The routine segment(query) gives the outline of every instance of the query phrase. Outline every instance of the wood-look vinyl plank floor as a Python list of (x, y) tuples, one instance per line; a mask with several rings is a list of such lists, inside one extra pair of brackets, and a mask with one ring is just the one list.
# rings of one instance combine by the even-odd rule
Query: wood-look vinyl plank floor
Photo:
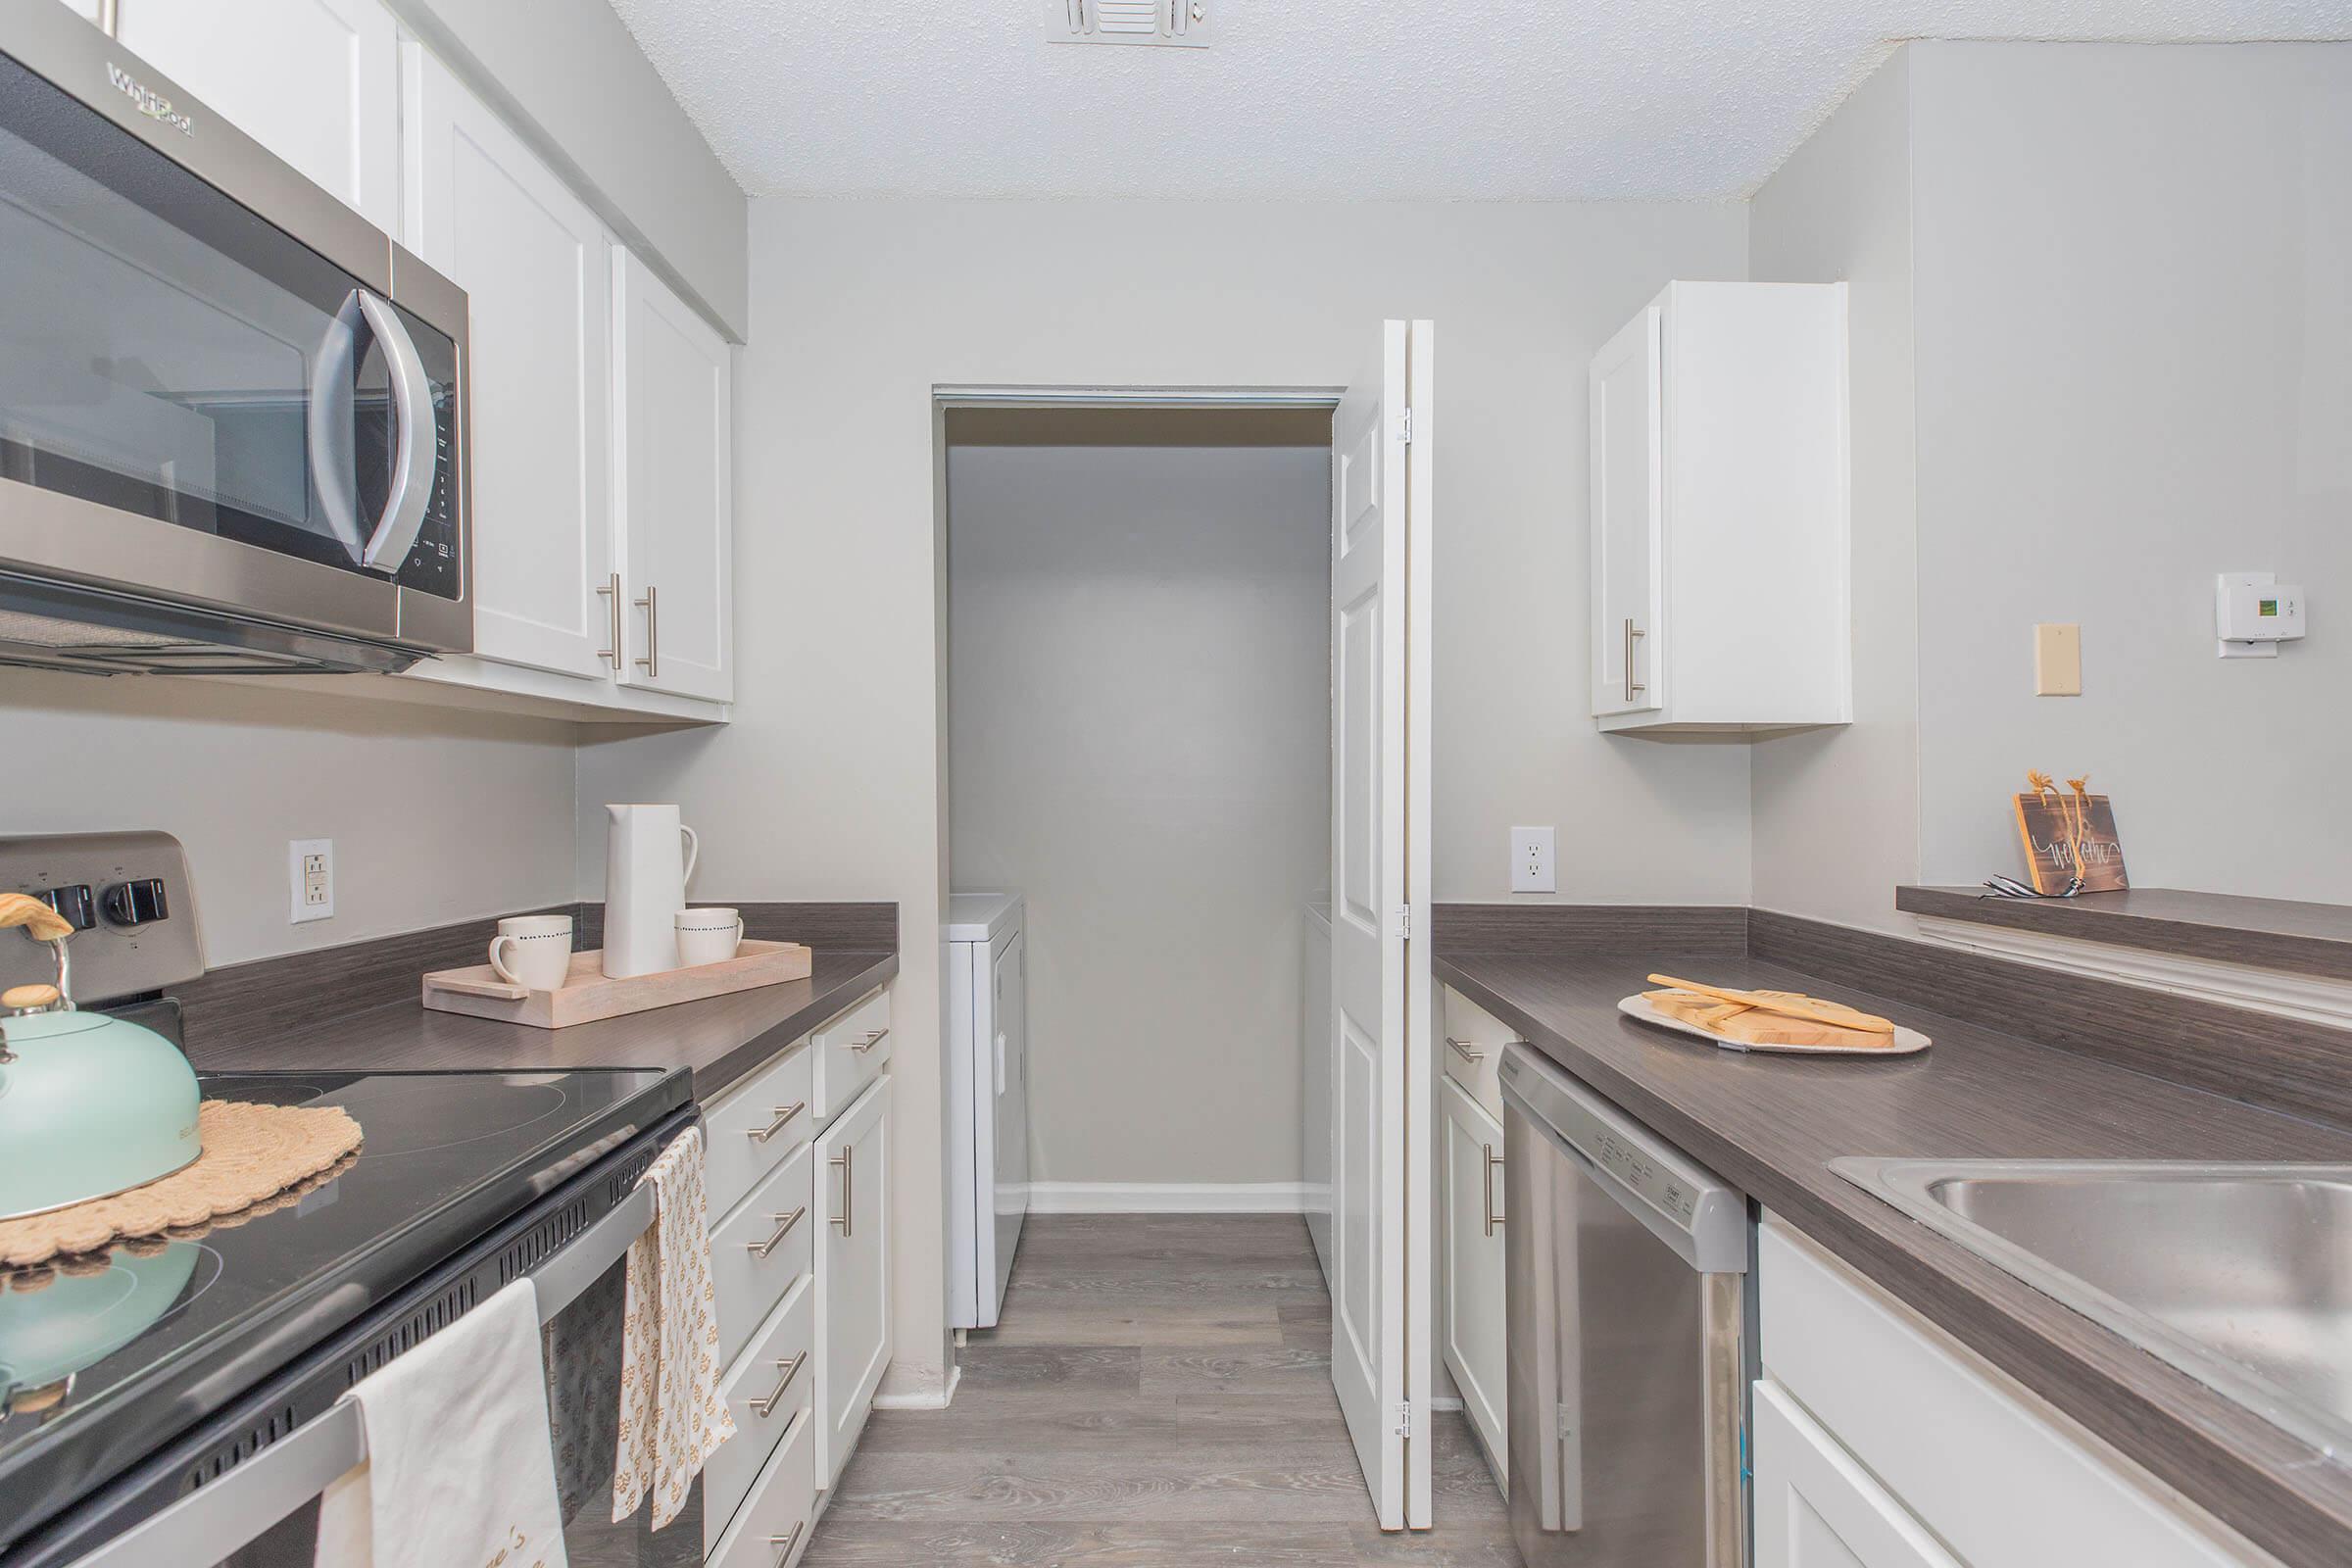
[(970, 1335), (958, 1395), (945, 1412), (875, 1411), (809, 1545), (806, 1568), (987, 1565), (991, 1568), (1518, 1568), (1502, 1501), (1459, 1414), (1439, 1415), (1432, 1461), (1439, 1528), (1394, 1537), (1378, 1529), (1329, 1376), (1331, 1308), (1301, 1222), (1289, 1216), (1034, 1216), (1027, 1225), (999, 1329)]

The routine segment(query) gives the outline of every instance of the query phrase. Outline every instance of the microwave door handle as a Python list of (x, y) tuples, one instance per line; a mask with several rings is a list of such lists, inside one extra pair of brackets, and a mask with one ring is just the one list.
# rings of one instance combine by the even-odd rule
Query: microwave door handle
[(406, 326), (390, 304), (365, 291), (358, 292), (361, 308), (388, 361), (397, 412), (398, 434), (389, 494), (384, 511), (362, 555), (363, 565), (397, 572), (414, 546), (424, 521), (438, 466), (438, 436), (431, 381)]
[[(74, 1568), (183, 1568), (191, 1562), (218, 1563), (243, 1548), (367, 1458), (365, 1428), (358, 1404), (347, 1397), (209, 1483), (76, 1560)], [(613, 1208), (531, 1272), (541, 1323), (551, 1322), (622, 1257), (656, 1218), (656, 1187), (641, 1182)]]
[(367, 548), (357, 514), (355, 445), (355, 378), (365, 295), (355, 288), (332, 317), (314, 363), (307, 411), (307, 439), (312, 474), (325, 521), (354, 563), (361, 560)]

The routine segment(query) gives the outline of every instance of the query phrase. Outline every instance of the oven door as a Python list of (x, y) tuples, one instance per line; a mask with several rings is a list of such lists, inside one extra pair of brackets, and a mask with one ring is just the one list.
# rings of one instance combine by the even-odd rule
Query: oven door
[[(429, 1316), (450, 1286), (440, 1283), (338, 1337), (333, 1352), (313, 1356), (318, 1364), (247, 1398), (236, 1412), (146, 1463), (142, 1475), (117, 1488), (127, 1497), (211, 1468), (226, 1435), (264, 1429), (315, 1401), (321, 1411), (88, 1551), (64, 1546), (79, 1530), (51, 1535), (27, 1558), (43, 1568), (317, 1568), (318, 1499), (328, 1485), (366, 1457), (358, 1406), (317, 1390), (336, 1381), (357, 1348), (394, 1343)], [(612, 1487), (616, 1449), (627, 1251), (654, 1218), (654, 1192), (628, 1175), (624, 1196), (527, 1270), (539, 1298), (550, 1430), (567, 1559), (576, 1568), (685, 1568), (705, 1561), (704, 1482), (698, 1476), (683, 1511), (657, 1532), (651, 1496), (626, 1520), (612, 1519)], [(561, 1195), (507, 1229), (509, 1237), (569, 1224), (557, 1216), (576, 1200)], [(452, 1275), (494, 1290), (501, 1242)], [(624, 1173), (642, 1170), (662, 1139), (656, 1135), (616, 1160)]]
[[(111, 85), (115, 101), (154, 92), (144, 66), (63, 14), (28, 26), (0, 59), (0, 243), (8, 283), (0, 292), (0, 568), (231, 610), (259, 618), (436, 647), (466, 646), (468, 616), (402, 605), (462, 607), (466, 594), (459, 445), (462, 296), (454, 332), (393, 299), (390, 241), (343, 215), (339, 264), (163, 151), (153, 127), (190, 119), (186, 140), (216, 158), (232, 151), (254, 165), (275, 161), (194, 105), (167, 99), (136, 135), (117, 122), (122, 103), (84, 98)], [(279, 168), (289, 207), (303, 212), (329, 199)]]

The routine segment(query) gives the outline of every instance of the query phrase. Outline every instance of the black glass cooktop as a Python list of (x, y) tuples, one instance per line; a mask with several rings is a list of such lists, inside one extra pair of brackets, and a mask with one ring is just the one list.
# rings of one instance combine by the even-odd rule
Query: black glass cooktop
[(29, 1503), (95, 1482), (199, 1419), (689, 1102), (685, 1072), (583, 1070), (546, 1073), (305, 1073), (208, 1075), (200, 1079), (207, 1099), (343, 1106), (362, 1127), (362, 1150), (340, 1173), (282, 1207), (186, 1239), (124, 1244), (104, 1256), (0, 1275), (0, 1522)]

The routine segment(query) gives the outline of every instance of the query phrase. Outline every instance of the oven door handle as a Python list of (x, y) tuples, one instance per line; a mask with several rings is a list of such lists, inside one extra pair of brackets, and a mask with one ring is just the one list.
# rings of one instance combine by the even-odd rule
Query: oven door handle
[(367, 567), (397, 572), (413, 548), (424, 522), (439, 463), (437, 422), (434, 415), (432, 383), (412, 337), (391, 304), (370, 293), (358, 291), (361, 309), (385, 356), (396, 401), (398, 433), (388, 500), (361, 559)]
[[(78, 1559), (73, 1568), (185, 1568), (186, 1564), (219, 1562), (244, 1547), (368, 1458), (365, 1430), (358, 1403), (347, 1397), (205, 1486)], [(583, 1233), (531, 1272), (541, 1323), (552, 1321), (623, 1256), (655, 1218), (656, 1188), (642, 1183)]]

